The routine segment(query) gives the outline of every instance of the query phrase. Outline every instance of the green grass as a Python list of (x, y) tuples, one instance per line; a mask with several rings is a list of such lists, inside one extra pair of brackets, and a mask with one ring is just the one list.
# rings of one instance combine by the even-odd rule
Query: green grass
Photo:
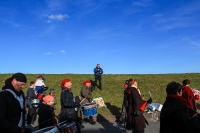
[[(181, 83), (184, 79), (188, 78), (191, 82), (191, 87), (200, 90), (200, 73), (189, 73), (187, 74), (123, 74), (113, 74), (115, 75), (109, 74), (104, 74), (102, 77), (102, 83), (103, 89), (101, 92), (97, 87), (93, 92), (93, 98), (102, 97), (107, 107), (98, 108), (98, 113), (100, 116), (107, 117), (119, 116), (120, 114), (122, 104), (123, 94), (123, 85), (125, 80), (131, 78), (135, 78), (138, 82), (138, 86), (143, 96), (144, 94), (146, 100), (149, 98), (148, 91), (150, 91), (152, 95), (153, 101), (154, 102), (163, 104), (164, 100), (165, 102), (166, 94), (165, 89), (167, 84), (172, 81), (175, 81)], [(73, 84), (72, 90), (74, 94), (74, 96), (76, 96), (80, 95), (80, 89), (82, 85), (82, 82), (88, 79), (94, 80), (94, 78), (93, 74), (43, 74), (43, 75), (46, 79), (46, 80), (45, 84), (50, 88), (54, 88), (55, 89), (56, 101), (57, 101), (56, 108), (56, 113), (57, 115), (60, 111), (60, 90), (61, 92), (60, 85), (61, 81), (65, 78), (70, 78)], [(28, 81), (23, 91), (26, 93), (30, 81), (35, 81), (35, 80), (39, 74), (26, 74)], [(8, 78), (12, 76), (12, 74), (0, 74), (0, 86), (3, 87), (4, 85), (4, 81)], [(49, 89), (45, 92), (49, 93)], [(200, 107), (199, 103), (197, 107)]]

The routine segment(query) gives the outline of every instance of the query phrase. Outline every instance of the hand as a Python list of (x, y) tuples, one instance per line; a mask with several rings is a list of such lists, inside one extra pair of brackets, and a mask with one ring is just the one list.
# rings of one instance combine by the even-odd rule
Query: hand
[(152, 98), (151, 98), (146, 102), (149, 104), (153, 103), (152, 102)]

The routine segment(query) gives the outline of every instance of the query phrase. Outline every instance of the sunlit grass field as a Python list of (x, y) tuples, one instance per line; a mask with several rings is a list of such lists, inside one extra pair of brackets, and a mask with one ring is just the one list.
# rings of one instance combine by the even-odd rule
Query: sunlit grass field
[[(195, 88), (199, 90), (200, 90), (200, 73), (189, 73), (187, 74), (128, 74), (112, 74), (104, 74), (102, 77), (102, 86), (103, 90), (100, 90), (96, 87), (92, 94), (93, 94), (93, 98), (95, 98), (102, 97), (107, 107), (104, 107), (98, 108), (98, 115), (106, 118), (109, 117), (117, 117), (120, 115), (123, 97), (123, 86), (126, 79), (135, 78), (138, 82), (138, 87), (143, 95), (145, 96), (145, 100), (148, 100), (149, 97), (148, 92), (150, 91), (152, 95), (153, 101), (154, 102), (163, 104), (164, 100), (165, 102), (166, 94), (165, 89), (167, 84), (172, 81), (175, 81), (181, 83), (183, 82), (181, 81), (187, 78), (191, 81), (191, 88)], [(65, 78), (70, 78), (73, 84), (72, 90), (75, 97), (80, 95), (80, 91), (82, 84), (83, 81), (90, 79), (94, 81), (94, 75), (92, 74), (41, 74), (45, 77), (46, 81), (45, 83), (49, 88), (46, 92), (47, 95), (49, 93), (51, 88), (55, 88), (56, 104), (56, 114), (59, 114), (60, 110), (60, 96), (61, 90), (60, 85), (61, 81)], [(37, 77), (40, 74), (26, 74), (28, 81), (25, 88), (23, 90), (25, 94), (29, 86), (30, 81), (35, 81)], [(2, 88), (4, 85), (4, 81), (8, 78), (12, 76), (12, 74), (0, 74), (0, 87)]]

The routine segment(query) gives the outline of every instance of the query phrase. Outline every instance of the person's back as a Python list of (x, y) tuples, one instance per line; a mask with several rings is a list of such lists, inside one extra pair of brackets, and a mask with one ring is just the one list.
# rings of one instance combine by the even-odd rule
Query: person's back
[(187, 106), (186, 100), (181, 96), (182, 94), (182, 90), (181, 92), (182, 86), (180, 83), (172, 82), (168, 84), (166, 89), (167, 95), (166, 100), (163, 105), (160, 115), (160, 133), (193, 133), (193, 130), (191, 126), (189, 118), (187, 114), (188, 109)]

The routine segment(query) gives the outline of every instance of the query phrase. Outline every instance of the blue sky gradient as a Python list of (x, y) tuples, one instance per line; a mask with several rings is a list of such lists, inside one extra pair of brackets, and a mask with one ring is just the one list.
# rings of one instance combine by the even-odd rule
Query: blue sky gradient
[(93, 74), (93, 70), (97, 63), (101, 64), (105, 74), (155, 74), (178, 73), (200, 73), (200, 1), (198, 0), (113, 0), (20, 0), (1, 0), (0, 9), (0, 36), (1, 52), (0, 50), (1, 66), (0, 73), (12, 73), (19, 72), (35, 74), (41, 73), (52, 74), (63, 74), (67, 73), (80, 74)]

